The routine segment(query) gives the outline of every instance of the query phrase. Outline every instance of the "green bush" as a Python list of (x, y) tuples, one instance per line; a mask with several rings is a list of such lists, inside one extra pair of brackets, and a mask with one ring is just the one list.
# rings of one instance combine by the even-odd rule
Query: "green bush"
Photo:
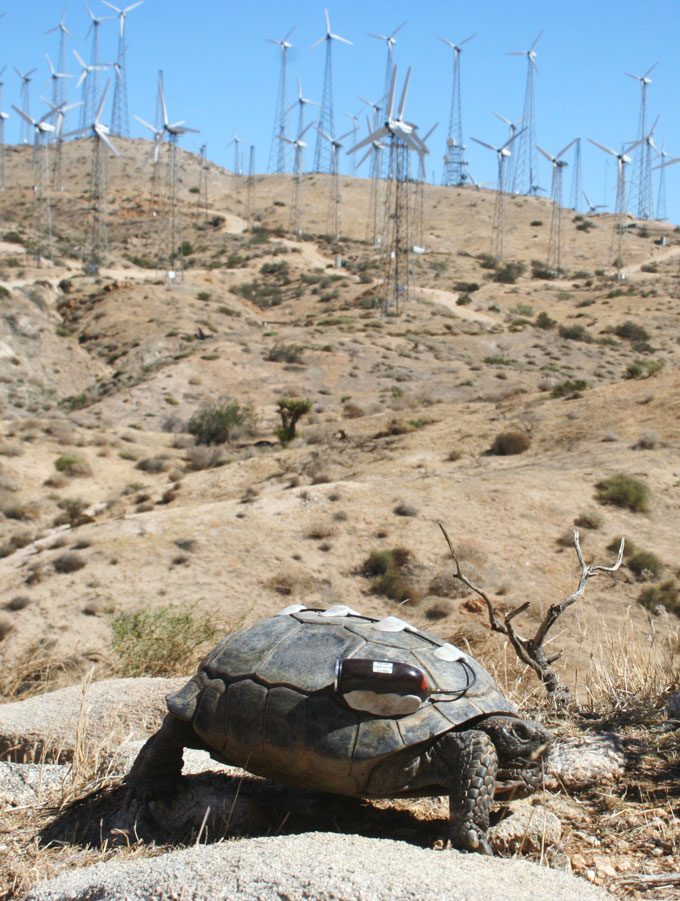
[(493, 277), (494, 281), (505, 284), (514, 284), (519, 276), (523, 274), (526, 268), (524, 262), (514, 262), (510, 261), (496, 268), (496, 271)]
[(196, 443), (205, 445), (222, 444), (229, 441), (236, 429), (253, 424), (254, 418), (252, 408), (248, 405), (242, 406), (237, 402), (224, 398), (213, 402), (205, 404), (191, 417), (187, 425), (187, 431), (195, 437)]
[(614, 334), (621, 338), (629, 340), (633, 342), (645, 342), (649, 341), (650, 335), (643, 327), (627, 319), (624, 323), (614, 328)]
[(663, 369), (665, 363), (661, 360), (645, 360), (641, 359), (635, 361), (627, 366), (624, 376), (627, 379), (642, 379), (651, 377), (658, 372)]
[(664, 568), (662, 561), (653, 553), (648, 551), (637, 551), (628, 559), (627, 564), (631, 570), (638, 578), (642, 578), (648, 581), (652, 578), (658, 578), (661, 574)]
[(571, 340), (582, 341), (586, 343), (592, 343), (592, 338), (584, 326), (579, 324), (570, 326), (560, 325), (558, 331), (560, 337), (564, 339)]
[(672, 580), (668, 580), (658, 585), (651, 585), (643, 589), (638, 598), (638, 603), (650, 610), (654, 610), (656, 607), (661, 606), (674, 613), (680, 616), (680, 594), (676, 583)]
[(544, 311), (541, 311), (537, 316), (535, 322), (536, 327), (546, 330), (552, 329), (558, 323)]
[(81, 476), (90, 475), (91, 471), (89, 465), (76, 455), (68, 454), (62, 454), (55, 460), (54, 464), (57, 471), (73, 476)]
[(415, 593), (404, 570), (411, 557), (410, 553), (406, 548), (398, 547), (388, 550), (372, 550), (361, 568), (361, 574), (371, 579), (371, 591), (399, 602), (414, 598)]
[(145, 608), (129, 613), (120, 613), (112, 618), (113, 648), (119, 658), (119, 674), (124, 677), (155, 676), (164, 676), (184, 673), (195, 661), (197, 649), (208, 642), (212, 643), (218, 631), (213, 622), (213, 614), (186, 609), (186, 605), (174, 605), (170, 604), (154, 609)]
[(612, 504), (636, 512), (646, 512), (649, 508), (650, 490), (646, 483), (629, 475), (622, 473), (618, 473), (600, 481), (596, 485), (596, 497), (600, 502)]
[(551, 390), (551, 397), (556, 398), (567, 397), (572, 398), (580, 396), (580, 393), (587, 388), (587, 382), (581, 378), (576, 380), (567, 380), (554, 386)]

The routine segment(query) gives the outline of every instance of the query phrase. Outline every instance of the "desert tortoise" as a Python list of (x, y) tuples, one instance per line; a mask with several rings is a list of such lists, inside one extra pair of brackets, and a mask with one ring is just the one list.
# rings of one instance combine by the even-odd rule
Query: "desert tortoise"
[(314, 790), (367, 798), (450, 795), (450, 839), (457, 848), (492, 853), (486, 836), (493, 797), (527, 796), (537, 789), (540, 777), (540, 758), (550, 743), (550, 735), (538, 722), (523, 720), (477, 661), (450, 644), (393, 616), (378, 621), (340, 604), (325, 611), (292, 605), (277, 615), (226, 637), (201, 663), (197, 673), (182, 689), (166, 698), (169, 711), (160, 730), (144, 744), (126, 780), (129, 799), (163, 798), (181, 777), (183, 747), (207, 749), (214, 758), (262, 776)]

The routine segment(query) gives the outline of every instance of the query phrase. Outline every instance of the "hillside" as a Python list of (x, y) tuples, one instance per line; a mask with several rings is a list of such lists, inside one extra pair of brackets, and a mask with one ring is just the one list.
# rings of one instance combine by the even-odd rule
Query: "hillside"
[[(246, 228), (247, 180), (208, 165), (207, 210), (199, 210), (200, 159), (182, 151), (180, 239), (185, 245), (183, 272), (173, 284), (153, 264), (161, 240), (164, 208), (153, 196), (147, 142), (122, 141), (123, 159), (109, 162), (105, 205), (110, 255), (98, 274), (84, 272), (91, 153), (89, 140), (63, 145), (63, 190), (49, 189), (54, 261), (32, 257), (37, 238), (30, 148), (7, 150), (7, 190), (2, 194), (0, 380), (2, 440), (2, 651), (5, 670), (39, 642), (41, 662), (53, 676), (68, 656), (66, 681), (95, 663), (102, 673), (112, 666), (111, 621), (118, 613), (171, 602), (209, 612), (224, 627), (270, 614), (293, 599), (314, 606), (340, 601), (377, 615), (395, 611), (399, 602), (374, 592), (365, 564), (372, 551), (407, 549), (401, 597), (413, 621), (498, 656), (499, 640), (489, 636), (481, 603), (450, 578), (451, 562), (436, 521), (444, 521), (469, 575), (507, 609), (530, 600), (529, 622), (577, 588), (579, 570), (569, 534), (577, 521), (588, 560), (613, 563), (612, 539), (622, 535), (661, 561), (650, 584), (625, 565), (615, 576), (596, 579), (560, 623), (561, 675), (573, 686), (620, 644), (620, 629), (664, 655), (677, 648), (678, 619), (660, 607), (652, 614), (637, 602), (643, 588), (677, 580), (679, 392), (678, 342), (680, 232), (669, 223), (627, 221), (620, 281), (611, 267), (613, 216), (562, 214), (562, 279), (542, 279), (550, 229), (551, 203), (541, 198), (507, 197), (505, 245), (511, 272), (504, 282), (487, 258), (495, 193), (425, 186), (424, 244), (427, 252), (414, 258), (415, 297), (396, 315), (383, 317), (375, 304), (381, 269), (380, 250), (365, 242), (369, 181), (341, 176), (343, 240), (325, 238), (330, 184), (327, 176), (304, 176), (304, 240), (288, 234), (291, 177), (258, 175), (251, 190), (254, 231)], [(252, 418), (224, 448), (196, 446), (186, 424), (202, 405), (225, 396), (252, 410)], [(652, 489), (648, 513), (596, 502), (596, 483), (619, 472), (641, 479)], [(288, 447), (277, 444), (277, 400), (284, 395), (312, 401)], [(526, 449), (508, 456), (490, 452), (497, 435), (518, 432)], [(79, 561), (60, 573), (58, 559), (68, 551)]]

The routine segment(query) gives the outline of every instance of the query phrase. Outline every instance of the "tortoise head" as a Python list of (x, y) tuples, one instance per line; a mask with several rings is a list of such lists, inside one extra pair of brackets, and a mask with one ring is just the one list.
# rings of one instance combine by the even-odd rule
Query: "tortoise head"
[(537, 721), (502, 715), (494, 715), (481, 720), (476, 727), (487, 733), (493, 742), (498, 755), (498, 771), (496, 781), (496, 797), (522, 797), (532, 794), (540, 787), (542, 776), (542, 758), (551, 744), (552, 736), (544, 726)]

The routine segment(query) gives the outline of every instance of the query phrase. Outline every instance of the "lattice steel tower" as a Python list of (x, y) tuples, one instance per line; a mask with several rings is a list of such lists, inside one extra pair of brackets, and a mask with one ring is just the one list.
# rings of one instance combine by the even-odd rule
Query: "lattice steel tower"
[(552, 164), (551, 196), (552, 202), (551, 222), (547, 260), (547, 267), (558, 275), (561, 271), (561, 226), (563, 169), (568, 165), (561, 157), (574, 145), (578, 139), (574, 139), (554, 157), (540, 147), (536, 149)]
[(123, 136), (129, 136), (129, 121), (127, 87), (126, 47), (125, 40), (125, 23), (127, 14), (135, 8), (142, 4), (144, 0), (139, 0), (123, 9), (119, 9), (107, 0), (101, 1), (118, 14), (119, 24), (119, 35), (116, 65), (117, 76), (115, 80), (112, 106), (111, 123), (110, 129), (113, 134)]
[(282, 40), (264, 39), (280, 47), (281, 51), (281, 62), (272, 140), (270, 150), (268, 172), (285, 173), (287, 166), (287, 142), (281, 139), (287, 136), (288, 69), (287, 62), (288, 51), (292, 46), (288, 39), (297, 26), (293, 26)]
[(536, 120), (535, 103), (534, 72), (538, 73), (535, 48), (543, 32), (541, 30), (529, 49), (525, 51), (509, 52), (505, 55), (518, 55), (527, 57), (527, 73), (522, 120), (526, 123), (522, 133), (522, 137), (517, 146), (517, 160), (514, 181), (511, 187), (512, 193), (519, 193), (531, 195), (537, 194), (540, 189), (538, 182), (538, 157), (536, 141)]
[(648, 76), (659, 63), (655, 62), (641, 77), (627, 72), (623, 73), (641, 84), (641, 97), (638, 121), (638, 129), (637, 136), (639, 148), (633, 156), (633, 165), (632, 182), (634, 187), (635, 199), (633, 212), (641, 219), (648, 219), (652, 217), (653, 213), (652, 182), (651, 177), (651, 148), (647, 140), (647, 88), (653, 82)]
[(473, 34), (458, 44), (454, 43), (440, 35), (436, 36), (448, 46), (453, 49), (453, 66), (452, 87), (449, 126), (446, 145), (445, 164), (442, 184), (448, 186), (457, 186), (463, 184), (465, 180), (463, 170), (465, 165), (464, 154), (461, 92), (460, 57), (463, 45), (477, 36)]
[(338, 40), (351, 46), (352, 42), (331, 32), (328, 10), (325, 10), (326, 34), (313, 44), (310, 49), (324, 42), (326, 47), (324, 75), (320, 118), (319, 123), (320, 129), (317, 135), (314, 160), (314, 172), (330, 172), (332, 151), (331, 146), (322, 136), (321, 130), (333, 139), (335, 137), (332, 50), (333, 41)]
[(582, 196), (581, 181), (581, 139), (577, 138), (574, 147), (573, 172), (572, 176), (570, 208), (577, 212), (580, 210), (580, 200)]

